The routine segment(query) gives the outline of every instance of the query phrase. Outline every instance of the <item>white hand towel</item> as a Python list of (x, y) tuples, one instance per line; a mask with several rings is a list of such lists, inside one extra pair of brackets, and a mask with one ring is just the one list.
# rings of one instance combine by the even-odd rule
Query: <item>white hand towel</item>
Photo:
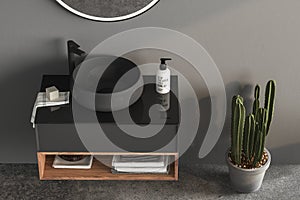
[(35, 118), (36, 112), (38, 107), (43, 107), (56, 106), (60, 105), (69, 104), (69, 100), (70, 92), (59, 92), (59, 98), (55, 100), (51, 101), (46, 97), (46, 93), (44, 92), (39, 92), (36, 98), (32, 112), (31, 118), (31, 122), (33, 126), (34, 129), (35, 127)]

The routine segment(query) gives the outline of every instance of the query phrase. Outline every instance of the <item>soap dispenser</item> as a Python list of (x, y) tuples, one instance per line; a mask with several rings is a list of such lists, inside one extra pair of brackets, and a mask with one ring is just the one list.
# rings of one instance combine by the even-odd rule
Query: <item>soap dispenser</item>
[(162, 58), (160, 59), (161, 63), (157, 72), (156, 79), (156, 91), (161, 94), (166, 94), (170, 92), (170, 71), (167, 66), (166, 61), (171, 60), (173, 60), (170, 58)]

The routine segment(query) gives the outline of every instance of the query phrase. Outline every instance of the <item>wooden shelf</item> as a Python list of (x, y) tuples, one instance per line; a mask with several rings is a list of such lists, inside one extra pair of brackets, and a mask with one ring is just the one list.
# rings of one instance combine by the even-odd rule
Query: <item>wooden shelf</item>
[[(112, 156), (117, 154), (120, 155), (125, 155), (124, 153), (99, 153), (61, 152), (38, 152), (38, 160), (40, 179), (43, 180), (160, 180), (171, 181), (178, 180), (178, 153), (163, 153), (155, 154), (157, 153), (146, 154), (147, 155), (166, 155), (173, 156), (172, 160), (176, 160), (170, 165), (170, 169), (168, 174), (113, 174), (110, 167), (101, 163), (111, 163)], [(101, 162), (96, 159), (93, 160), (92, 169), (56, 169), (52, 167), (55, 155), (59, 154), (70, 155), (90, 155), (101, 156)], [(144, 153), (126, 153), (126, 155), (146, 155)]]

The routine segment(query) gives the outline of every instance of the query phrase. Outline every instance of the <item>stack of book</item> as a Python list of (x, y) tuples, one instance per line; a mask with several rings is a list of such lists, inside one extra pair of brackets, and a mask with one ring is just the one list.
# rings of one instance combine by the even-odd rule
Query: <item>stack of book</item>
[(117, 173), (168, 173), (168, 168), (169, 156), (159, 155), (115, 155), (114, 157), (113, 155), (112, 166), (112, 172)]

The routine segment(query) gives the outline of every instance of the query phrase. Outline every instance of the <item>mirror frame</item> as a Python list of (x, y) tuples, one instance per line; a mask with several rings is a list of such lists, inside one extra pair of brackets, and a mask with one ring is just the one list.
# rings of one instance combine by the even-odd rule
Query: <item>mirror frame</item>
[(132, 13), (126, 15), (115, 17), (101, 17), (89, 15), (79, 11), (71, 7), (61, 0), (56, 0), (56, 2), (57, 2), (63, 7), (74, 14), (84, 18), (96, 21), (109, 22), (121, 21), (136, 17), (137, 16), (142, 14), (153, 7), (153, 6), (157, 4), (160, 0), (153, 0), (147, 5), (141, 9)]

